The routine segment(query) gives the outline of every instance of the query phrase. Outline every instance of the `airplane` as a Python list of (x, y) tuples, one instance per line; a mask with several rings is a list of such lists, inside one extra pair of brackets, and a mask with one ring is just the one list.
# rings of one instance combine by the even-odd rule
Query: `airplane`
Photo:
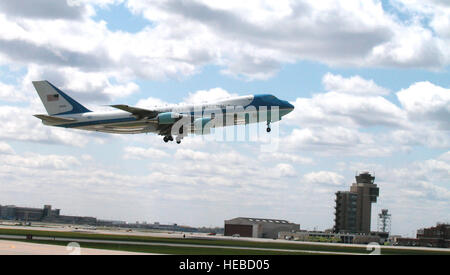
[(284, 116), (294, 110), (294, 106), (287, 101), (281, 100), (271, 94), (262, 94), (234, 97), (212, 102), (195, 105), (180, 105), (157, 107), (150, 109), (146, 109), (124, 105), (108, 105), (118, 110), (106, 112), (94, 112), (88, 109), (49, 82), (45, 80), (32, 82), (48, 114), (39, 114), (33, 115), (42, 120), (43, 125), (119, 134), (155, 133), (162, 136), (165, 143), (175, 140), (172, 136), (176, 135), (176, 141), (179, 145), (182, 139), (190, 133), (203, 135), (210, 133), (210, 129), (213, 128), (262, 122), (267, 122), (267, 132), (271, 132), (270, 123), (278, 121)]

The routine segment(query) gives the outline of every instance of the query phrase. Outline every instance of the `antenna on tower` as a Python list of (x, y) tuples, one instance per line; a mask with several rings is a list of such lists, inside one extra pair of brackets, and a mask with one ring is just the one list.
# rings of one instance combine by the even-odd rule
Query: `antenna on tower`
[(388, 209), (382, 209), (380, 214), (378, 214), (378, 230), (379, 232), (390, 233), (391, 229), (391, 214), (388, 213)]

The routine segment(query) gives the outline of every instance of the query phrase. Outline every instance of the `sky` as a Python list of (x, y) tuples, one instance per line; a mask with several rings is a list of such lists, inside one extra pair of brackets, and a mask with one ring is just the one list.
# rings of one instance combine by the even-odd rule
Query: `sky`
[[(17, 0), (0, 2), (0, 117), (2, 124), (0, 135), (0, 204), (40, 207), (47, 203), (61, 209), (63, 214), (90, 216), (105, 219), (183, 224), (191, 226), (223, 226), (223, 221), (239, 216), (284, 219), (300, 224), (302, 229), (327, 229), (333, 227), (335, 191), (349, 189), (357, 172), (368, 171), (375, 174), (375, 182), (380, 188), (380, 196), (372, 211), (372, 230), (377, 230), (376, 215), (386, 208), (392, 213), (392, 233), (412, 236), (420, 228), (450, 221), (450, 1), (386, 0), (298, 1), (114, 0)], [(292, 103), (296, 109), (278, 123), (278, 150), (269, 152), (262, 150), (259, 141), (222, 141), (189, 135), (180, 145), (163, 142), (161, 137), (152, 134), (130, 135), (114, 135), (48, 127), (31, 115), (46, 113), (31, 83), (35, 80), (48, 80), (92, 110), (110, 110), (110, 104), (124, 104), (149, 108), (172, 103), (210, 101), (228, 96), (269, 93)]]

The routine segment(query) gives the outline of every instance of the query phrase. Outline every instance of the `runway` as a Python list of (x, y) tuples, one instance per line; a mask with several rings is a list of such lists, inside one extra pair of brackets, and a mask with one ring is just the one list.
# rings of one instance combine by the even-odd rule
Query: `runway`
[[(83, 243), (95, 243), (114, 244), (133, 245), (150, 246), (148, 247), (155, 246), (182, 247), (189, 248), (211, 248), (220, 249), (243, 250), (257, 251), (278, 252), (300, 253), (311, 254), (322, 254), (345, 255), (365, 255), (360, 253), (339, 252), (325, 251), (299, 250), (287, 249), (262, 248), (235, 246), (206, 245), (192, 244), (175, 244), (160, 242), (154, 242), (150, 243), (142, 242), (125, 241), (105, 240), (92, 240), (68, 238), (56, 238), (38, 237), (34, 237), (35, 240), (51, 240), (64, 241), (68, 243), (71, 242), (75, 242), (82, 246), (83, 246)], [(5, 237), (7, 236), (0, 235), (0, 237)], [(106, 250), (98, 250), (101, 251), (108, 251)], [(0, 255), (2, 255), (1, 250), (0, 251)], [(100, 254), (94, 254), (97, 255), (102, 255)], [(84, 253), (84, 247), (83, 250)]]
[[(69, 247), (56, 245), (38, 244), (32, 243), (4, 240), (0, 240), (0, 255), (144, 255), (140, 253), (135, 253), (122, 251), (108, 250), (95, 249), (85, 248), (78, 248), (74, 246)], [(145, 255), (151, 255), (146, 253)]]
[[(46, 236), (33, 235), (33, 240), (46, 241), (78, 242), (82, 247), (88, 243), (120, 245), (137, 245), (142, 247), (150, 253), (173, 254), (178, 254), (176, 248), (180, 248), (180, 252), (190, 248), (199, 250), (206, 249), (214, 249), (218, 250), (223, 249), (235, 250), (236, 252), (244, 250), (251, 254), (253, 252), (294, 253), (317, 254), (365, 254), (371, 251), (366, 245), (356, 244), (300, 242), (279, 239), (237, 238), (218, 235), (213, 236), (203, 233), (161, 232), (153, 232), (124, 229), (113, 229), (84, 227), (80, 226), (56, 225), (24, 226), (2, 225), (0, 229), (57, 232), (73, 233), (79, 235), (73, 236), (52, 236), (51, 234)], [(384, 251), (388, 250), (392, 253), (400, 254), (404, 253), (409, 255), (410, 251), (417, 253), (449, 253), (450, 249), (440, 248), (416, 247), (382, 246), (380, 248)], [(82, 249), (82, 255), (96, 251), (101, 254), (136, 254), (111, 250), (90, 249)], [(0, 238), (14, 241), (20, 239), (24, 240), (27, 236), (18, 234), (2, 235), (0, 232)], [(153, 237), (160, 239), (149, 242), (137, 241), (131, 237)], [(71, 251), (66, 250), (66, 246), (59, 246), (58, 253), (64, 255), (70, 254)], [(15, 251), (6, 250), (3, 245), (0, 251), (0, 255), (7, 253), (19, 253), (20, 249)], [(121, 240), (113, 239), (105, 239), (106, 235), (113, 236), (120, 236)], [(31, 249), (24, 251), (25, 254), (34, 254), (35, 250)], [(89, 234), (89, 238), (78, 238), (80, 234)], [(225, 242), (225, 245), (219, 245), (213, 242)], [(238, 244), (245, 241), (247, 245)], [(236, 241), (237, 246), (231, 241)], [(176, 239), (186, 239), (179, 241)], [(308, 246), (303, 249), (302, 246)], [(99, 238), (95, 238), (97, 234)]]

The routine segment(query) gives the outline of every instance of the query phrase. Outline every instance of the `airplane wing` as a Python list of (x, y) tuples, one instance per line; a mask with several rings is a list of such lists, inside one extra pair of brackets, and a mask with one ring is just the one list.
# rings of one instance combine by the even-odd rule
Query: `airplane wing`
[(157, 111), (149, 110), (135, 107), (131, 107), (127, 105), (110, 105), (111, 107), (125, 111), (130, 113), (141, 118), (146, 117), (153, 118), (157, 116), (159, 112)]
[(44, 115), (33, 115), (36, 117), (44, 121), (51, 123), (57, 123), (55, 124), (62, 123), (66, 123), (76, 121), (75, 119), (69, 118), (64, 118), (52, 116)]

